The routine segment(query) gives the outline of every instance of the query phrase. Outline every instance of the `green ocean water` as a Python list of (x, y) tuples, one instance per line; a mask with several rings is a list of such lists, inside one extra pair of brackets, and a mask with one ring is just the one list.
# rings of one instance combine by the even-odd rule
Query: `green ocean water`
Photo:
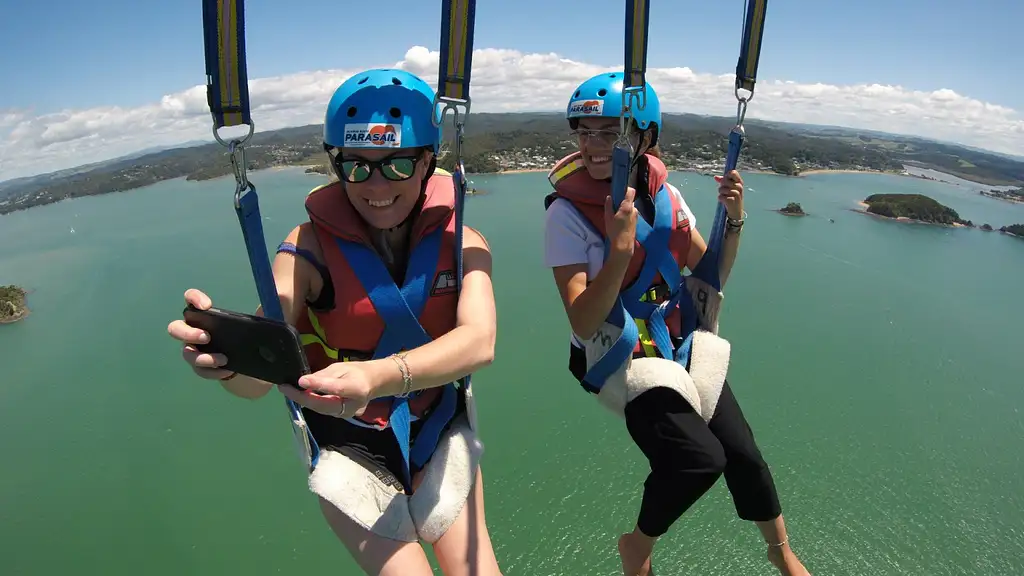
[[(925, 193), (979, 224), (1024, 223), (1024, 207), (979, 196), (972, 188), (890, 176), (833, 174), (795, 178), (747, 175), (749, 215), (739, 259), (728, 286), (721, 330), (734, 346), (730, 380), (777, 480), (793, 546), (815, 575), (1018, 575), (1024, 573), (1024, 307), (1024, 241), (997, 233), (896, 223), (853, 213), (857, 201), (876, 191)], [(251, 311), (257, 300), (230, 200), (233, 181), (169, 181), (136, 191), (70, 201), (0, 217), (0, 281), (30, 288), (31, 317), (0, 329), (0, 575), (356, 574), (358, 570), (323, 522), (298, 462), (280, 397), (241, 401), (192, 376), (164, 328), (182, 311), (182, 292), (193, 285), (209, 292), (218, 306)], [(469, 199), (467, 221), (486, 235), (494, 252), (499, 324), (498, 359), (473, 379), (481, 417), (488, 524), (506, 575), (615, 575), (619, 570), (614, 540), (634, 523), (647, 463), (618, 421), (579, 388), (566, 371), (568, 329), (549, 271), (542, 266), (544, 174), (476, 176), (474, 182), (489, 194)], [(722, 481), (663, 538), (654, 556), (661, 574), (771, 575), (756, 529), (737, 519)], [(303, 217), (302, 198), (321, 179), (288, 169), (255, 173), (271, 248)], [(716, 194), (711, 178), (674, 173), (703, 230), (711, 225)], [(812, 215), (793, 219), (769, 211), (793, 200)]]

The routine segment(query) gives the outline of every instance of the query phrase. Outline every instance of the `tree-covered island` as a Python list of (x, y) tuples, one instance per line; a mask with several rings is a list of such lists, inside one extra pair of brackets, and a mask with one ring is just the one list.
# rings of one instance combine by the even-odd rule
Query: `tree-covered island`
[(1014, 225), (1005, 226), (1000, 228), (1000, 232), (1013, 236), (1024, 238), (1024, 224), (1012, 224)]
[(8, 285), (4, 286), (0, 286), (0, 324), (12, 323), (27, 317), (30, 311), (27, 306), (27, 293), (23, 288), (13, 285)]
[(799, 203), (794, 202), (790, 202), (783, 208), (776, 210), (780, 213), (789, 216), (806, 216), (807, 214)]
[(942, 204), (931, 198), (920, 194), (875, 194), (866, 198), (861, 204), (865, 209), (865, 213), (892, 219), (949, 226), (958, 226), (975, 227), (970, 220), (963, 220), (955, 210)]

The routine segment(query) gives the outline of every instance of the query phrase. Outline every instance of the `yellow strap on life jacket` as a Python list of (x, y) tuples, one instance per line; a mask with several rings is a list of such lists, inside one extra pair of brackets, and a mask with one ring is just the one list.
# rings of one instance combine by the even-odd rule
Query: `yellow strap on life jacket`
[(580, 170), (585, 168), (585, 165), (581, 157), (577, 156), (576, 158), (568, 162), (563, 165), (557, 166), (550, 172), (548, 179), (552, 186), (557, 186), (558, 183), (568, 177)]
[(646, 321), (638, 319), (635, 322), (638, 328), (639, 340), (643, 353), (645, 357), (657, 357), (657, 352), (656, 347), (648, 331)]
[[(646, 321), (641, 319), (635, 319), (639, 335), (639, 340), (643, 353), (645, 357), (657, 357), (658, 354), (656, 346), (648, 330)], [(653, 301), (657, 296), (656, 289), (652, 288), (643, 294), (640, 301), (645, 302)]]
[(327, 357), (334, 361), (339, 361), (346, 362), (351, 359), (345, 355), (340, 357), (339, 350), (332, 348), (326, 344), (327, 337), (325, 332), (320, 324), (318, 319), (312, 310), (307, 307), (307, 315), (314, 330), (314, 334), (300, 333), (300, 339), (303, 346), (314, 344), (319, 344)]

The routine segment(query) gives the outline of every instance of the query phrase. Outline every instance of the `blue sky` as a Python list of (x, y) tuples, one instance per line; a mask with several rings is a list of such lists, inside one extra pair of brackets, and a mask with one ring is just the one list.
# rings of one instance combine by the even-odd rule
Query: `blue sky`
[[(1024, 17), (1024, 3), (1019, 0), (773, 0), (769, 6), (760, 75), (801, 82), (897, 84), (920, 90), (944, 88), (1017, 109), (1024, 109), (1024, 80), (1014, 55)], [(0, 108), (33, 108), (38, 112), (109, 104), (137, 105), (203, 81), (202, 28), (199, 1), (133, 0), (51, 0), (47, 2), (1, 0), (0, 29), (0, 69)], [(270, 76), (305, 70), (367, 66), (400, 59), (410, 44), (438, 45), (439, 2), (412, 0), (381, 2), (250, 0), (246, 4), (250, 77)], [(611, 64), (622, 60), (622, 0), (595, 0), (585, 3), (551, 0), (479, 0), (476, 47), (515, 48), (525, 52), (555, 52), (572, 59)], [(687, 66), (703, 72), (730, 72), (735, 66), (741, 25), (743, 1), (653, 0), (649, 64), (653, 66)], [(376, 34), (362, 32), (367, 23), (378, 19), (388, 27)], [(546, 18), (551, 6), (565, 6)]]
[[(947, 88), (967, 97), (1024, 111), (1024, 84), (1013, 48), (1024, 20), (1024, 0), (771, 0), (759, 77), (808, 84), (878, 83), (925, 91)], [(48, 2), (0, 0), (0, 115), (11, 109), (36, 115), (102, 106), (140, 107), (204, 82), (201, 10), (199, 0), (52, 0)], [(435, 50), (438, 43), (439, 1), (405, 0), (387, 2), (248, 0), (246, 8), (250, 79), (314, 70), (367, 67), (400, 61), (411, 46), (422, 45)], [(621, 63), (623, 1), (595, 0), (585, 3), (552, 0), (482, 0), (478, 2), (476, 48), (510, 48), (526, 53), (551, 53), (598, 66)], [(649, 67), (687, 66), (697, 73), (730, 74), (735, 67), (744, 5), (741, 0), (653, 0)], [(0, 145), (6, 134), (0, 125)]]

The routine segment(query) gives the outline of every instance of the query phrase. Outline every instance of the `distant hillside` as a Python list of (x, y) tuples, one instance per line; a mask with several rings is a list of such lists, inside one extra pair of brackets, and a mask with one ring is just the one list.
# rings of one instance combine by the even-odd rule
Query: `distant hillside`
[[(747, 143), (741, 157), (740, 168), (794, 175), (814, 169), (850, 169), (899, 173), (905, 164), (929, 168), (993, 186), (1024, 184), (1024, 162), (952, 145), (861, 131), (750, 120), (746, 121)], [(173, 178), (204, 180), (231, 174), (230, 162), (224, 148), (215, 142), (133, 156), (0, 184), (0, 214), (71, 198), (129, 190)], [(464, 159), (468, 172), (485, 173), (516, 169), (544, 169), (574, 149), (568, 126), (561, 114), (553, 113), (473, 113), (468, 120)], [(721, 171), (733, 118), (686, 115), (666, 115), (660, 141), (664, 160), (671, 169), (713, 172)], [(246, 148), (249, 171), (278, 166), (313, 166), (325, 163), (320, 124), (256, 133)], [(451, 168), (452, 157), (442, 160), (442, 166)], [(448, 128), (445, 135), (450, 141), (452, 129)]]
[(1024, 177), (1024, 157), (987, 151), (978, 148), (911, 136), (905, 136), (870, 130), (860, 130), (842, 127), (826, 126), (796, 125), (798, 133), (831, 139), (843, 140), (866, 148), (885, 151), (907, 165), (936, 170), (978, 183), (999, 186), (1020, 184)]
[(106, 167), (120, 165), (127, 161), (134, 160), (143, 156), (159, 152), (207, 144), (207, 141), (190, 141), (174, 145), (162, 146), (156, 146), (141, 150), (115, 158), (82, 165), (57, 171), (33, 176), (18, 178), (0, 182), (0, 199), (13, 195), (20, 190), (33, 185), (41, 186), (49, 182), (53, 182), (82, 173)]

